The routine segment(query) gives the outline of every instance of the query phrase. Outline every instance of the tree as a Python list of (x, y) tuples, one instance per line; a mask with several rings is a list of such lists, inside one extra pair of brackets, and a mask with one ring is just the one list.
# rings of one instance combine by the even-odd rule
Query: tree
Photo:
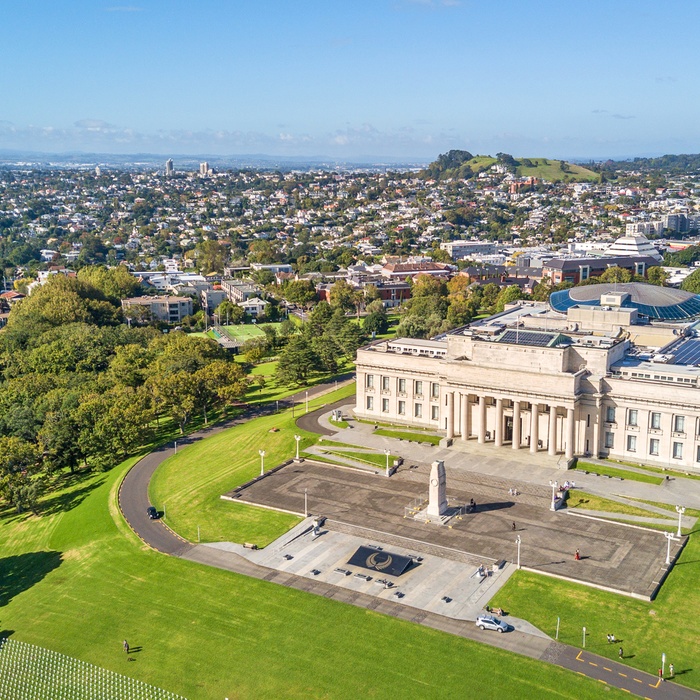
[(37, 501), (43, 486), (42, 463), (41, 454), (38, 448), (33, 444), (16, 437), (0, 437), (0, 495), (19, 512), (26, 508), (35, 509)]
[(600, 283), (627, 283), (632, 281), (632, 272), (626, 269), (616, 266), (610, 267), (601, 274), (598, 279)]
[(185, 428), (197, 406), (197, 382), (192, 373), (185, 370), (179, 370), (162, 375), (158, 374), (150, 377), (148, 381), (152, 388), (157, 403), (167, 411), (178, 425), (182, 434)]
[(388, 322), (386, 313), (374, 312), (367, 315), (363, 320), (363, 329), (366, 334), (380, 334), (385, 333), (388, 329)]
[(288, 302), (305, 308), (317, 299), (316, 292), (312, 283), (307, 280), (293, 280), (284, 284), (281, 291), (282, 295)]
[(217, 313), (219, 323), (234, 324), (239, 324), (244, 320), (245, 312), (242, 307), (230, 301), (224, 300), (216, 309), (216, 315)]
[(647, 282), (654, 285), (659, 286), (666, 286), (669, 276), (669, 275), (662, 267), (658, 266), (652, 266), (647, 271)]
[(700, 294), (700, 269), (693, 271), (688, 277), (686, 277), (681, 284), (681, 289), (688, 292), (695, 294)]
[(238, 364), (221, 360), (217, 360), (197, 371), (194, 376), (196, 383), (195, 391), (198, 407), (202, 410), (205, 424), (209, 421), (207, 411), (211, 404), (217, 401), (228, 403), (243, 397), (248, 387), (242, 368)]
[(241, 351), (244, 355), (247, 362), (251, 364), (256, 364), (260, 362), (266, 354), (267, 350), (267, 343), (265, 339), (260, 337), (254, 337), (245, 341), (241, 347)]
[(315, 364), (317, 359), (309, 341), (303, 336), (296, 336), (291, 338), (287, 345), (280, 354), (275, 375), (276, 380), (279, 385), (301, 385), (305, 383), (311, 370)]
[(507, 304), (517, 300), (523, 298), (523, 293), (521, 289), (518, 285), (511, 285), (501, 290), (498, 295), (495, 302), (495, 309), (496, 313), (502, 312)]
[(416, 277), (413, 281), (411, 295), (413, 298), (427, 296), (446, 296), (447, 289), (444, 281), (431, 275), (421, 274)]
[(343, 279), (339, 279), (330, 287), (330, 306), (334, 309), (341, 309), (345, 312), (350, 312), (355, 310), (357, 304), (357, 300), (354, 288), (349, 285), (347, 281)]
[(197, 244), (197, 250), (198, 254), (197, 259), (199, 268), (202, 274), (219, 273), (223, 273), (224, 266), (228, 255), (228, 249), (216, 240), (207, 240)]
[(139, 280), (130, 273), (123, 264), (110, 268), (103, 266), (88, 266), (81, 269), (78, 273), (78, 279), (90, 285), (101, 292), (110, 301), (117, 303), (122, 299), (140, 295), (142, 290)]

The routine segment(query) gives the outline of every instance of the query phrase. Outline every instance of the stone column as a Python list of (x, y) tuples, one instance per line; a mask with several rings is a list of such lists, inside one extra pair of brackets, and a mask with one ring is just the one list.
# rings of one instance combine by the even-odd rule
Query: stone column
[(469, 436), (469, 394), (460, 394), (460, 429), (461, 439), (466, 441)]
[(454, 425), (455, 421), (454, 408), (454, 391), (447, 392), (447, 419), (446, 436), (449, 440), (454, 438)]
[(483, 444), (486, 438), (486, 397), (483, 395), (479, 395), (479, 420), (477, 437), (478, 443)]
[(548, 454), (553, 457), (557, 452), (557, 442), (556, 438), (557, 422), (557, 407), (551, 404), (550, 407), (548, 437)]
[(531, 410), (530, 440), (530, 451), (535, 454), (538, 450), (539, 426), (539, 405), (533, 402)]
[(565, 455), (567, 459), (571, 459), (574, 455), (575, 426), (575, 422), (574, 418), (575, 414), (574, 408), (567, 408), (566, 427), (566, 442)]
[(593, 425), (592, 448), (591, 452), (593, 457), (597, 459), (599, 457), (600, 447), (599, 448), (601, 429), (601, 408), (599, 399), (597, 399), (595, 413), (591, 414), (594, 420)]
[(494, 441), (496, 447), (501, 447), (503, 444), (503, 398), (496, 398), (496, 414), (495, 437)]
[(516, 450), (520, 449), (521, 443), (521, 434), (520, 430), (521, 414), (521, 402), (517, 400), (513, 402), (513, 420), (512, 443), (512, 449)]

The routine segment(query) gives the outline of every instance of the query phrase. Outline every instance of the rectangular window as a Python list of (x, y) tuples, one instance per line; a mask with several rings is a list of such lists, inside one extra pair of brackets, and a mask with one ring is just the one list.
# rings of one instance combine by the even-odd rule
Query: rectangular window
[(587, 414), (587, 428), (591, 427), (590, 426), (590, 423), (591, 415), (589, 414)]
[(389, 412), (389, 399), (382, 399), (382, 412), (387, 413)]
[(367, 398), (366, 396), (366, 406), (367, 410), (373, 410), (374, 406), (374, 399), (372, 396), (368, 396)]
[(431, 397), (434, 398), (439, 398), (440, 392), (440, 387), (438, 383), (431, 383)]
[(402, 378), (398, 380), (398, 391), (402, 393), (406, 392), (406, 378)]
[(431, 408), (431, 419), (435, 421), (439, 420), (439, 406), (435, 405), (434, 404)]
[(381, 381), (381, 387), (383, 391), (389, 391), (390, 387), (390, 378), (387, 376), (382, 376)]
[(627, 450), (633, 452), (637, 451), (636, 450), (636, 441), (637, 439), (635, 435), (628, 435), (627, 438)]
[(369, 388), (373, 388), (374, 386), (374, 375), (370, 374), (366, 374), (366, 387)]
[(614, 434), (611, 432), (606, 432), (605, 435), (604, 440), (604, 444), (605, 448), (613, 448), (614, 446)]
[(418, 403), (417, 403), (415, 404), (414, 405), (414, 417), (418, 418), (422, 417), (422, 404)]
[(420, 396), (422, 396), (423, 392), (423, 382), (421, 381), (415, 381), (414, 384), (414, 394)]
[(405, 401), (399, 401), (398, 404), (398, 414), (401, 415), (405, 415), (406, 403)]
[(638, 411), (634, 409), (629, 409), (627, 419), (628, 417), (627, 424), (630, 426), (638, 426)]
[(613, 423), (615, 422), (615, 407), (609, 406), (606, 409), (606, 422)]
[(683, 443), (679, 442), (673, 442), (673, 459), (682, 459), (683, 455)]
[(650, 428), (655, 429), (661, 429), (661, 413), (657, 412), (652, 412), (650, 416)]
[(681, 433), (685, 433), (685, 417), (677, 414), (674, 418), (674, 432)]
[(700, 462), (700, 444), (697, 448), (696, 455), (696, 461), (699, 462)]
[(660, 441), (659, 439), (650, 439), (649, 454), (653, 456), (659, 456)]

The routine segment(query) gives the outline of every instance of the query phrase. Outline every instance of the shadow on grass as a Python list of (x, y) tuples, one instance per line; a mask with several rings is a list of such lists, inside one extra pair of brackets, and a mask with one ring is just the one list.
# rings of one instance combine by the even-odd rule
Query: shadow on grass
[(6, 557), (0, 560), (0, 607), (7, 605), (13, 597), (27, 590), (40, 581), (62, 563), (62, 553), (55, 551), (41, 551)]
[[(56, 513), (69, 511), (82, 503), (87, 496), (95, 489), (102, 485), (107, 476), (105, 473), (104, 475), (98, 478), (94, 478), (91, 482), (77, 488), (70, 488), (68, 492), (58, 493), (50, 496), (41, 502), (39, 508), (40, 515), (51, 515)], [(85, 476), (80, 475), (75, 475), (60, 485), (65, 488), (72, 486)]]

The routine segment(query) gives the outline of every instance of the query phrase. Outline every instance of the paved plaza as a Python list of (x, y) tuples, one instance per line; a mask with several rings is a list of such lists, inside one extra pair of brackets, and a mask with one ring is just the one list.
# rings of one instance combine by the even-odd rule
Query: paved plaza
[[(549, 511), (550, 488), (513, 480), (505, 480), (464, 470), (447, 469), (447, 494), (452, 505), (466, 504), (473, 498), (477, 505), (476, 511), (454, 518), (445, 526), (413, 520), (407, 508), (426, 497), (430, 465), (420, 462), (406, 463), (392, 476), (306, 460), (292, 463), (227, 496), (239, 501), (303, 514), (305, 490), (308, 497), (309, 512), (326, 517), (329, 532), (340, 532), (375, 542), (475, 565), (481, 562), (490, 565), (501, 560), (515, 563), (517, 556), (516, 537), (521, 536), (521, 563), (524, 567), (647, 599), (653, 595), (665, 573), (666, 540), (662, 533), (572, 515), (565, 511)], [(518, 496), (509, 495), (509, 488), (517, 488)], [(580, 550), (580, 561), (574, 559), (575, 550)]]

